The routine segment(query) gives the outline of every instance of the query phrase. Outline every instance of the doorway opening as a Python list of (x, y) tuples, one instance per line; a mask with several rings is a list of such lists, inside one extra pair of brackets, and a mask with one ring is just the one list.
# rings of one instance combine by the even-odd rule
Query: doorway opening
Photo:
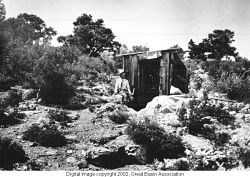
[(159, 95), (160, 74), (160, 59), (149, 59), (145, 60), (141, 60), (139, 64), (140, 65), (139, 67), (141, 72), (140, 77), (140, 93), (139, 98), (140, 96), (140, 101), (145, 107), (148, 102), (149, 102), (155, 97)]

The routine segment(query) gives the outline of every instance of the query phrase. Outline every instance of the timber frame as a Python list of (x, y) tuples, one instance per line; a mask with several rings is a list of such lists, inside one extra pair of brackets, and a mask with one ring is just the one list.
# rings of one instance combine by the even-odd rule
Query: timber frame
[[(122, 59), (123, 65), (123, 69), (127, 74), (127, 78), (131, 87), (134, 88), (135, 92), (134, 97), (136, 102), (139, 103), (145, 102), (147, 95), (145, 95), (145, 84), (143, 83), (145, 79), (144, 72), (144, 66), (146, 62), (148, 66), (157, 71), (158, 81), (158, 95), (170, 95), (170, 89), (174, 82), (175, 83), (173, 79), (177, 80), (179, 79), (175, 76), (179, 74), (177, 73), (183, 72), (182, 77), (184, 81), (181, 85), (184, 86), (178, 86), (181, 84), (176, 84), (179, 89), (181, 87), (182, 92), (188, 92), (187, 86), (188, 84), (186, 80), (186, 70), (185, 66), (180, 59), (177, 54), (182, 52), (182, 50), (177, 48), (148, 52), (130, 53), (116, 56), (117, 59)], [(181, 66), (182, 70), (176, 69), (176, 65)], [(152, 66), (150, 66), (150, 61), (152, 64)], [(154, 69), (155, 66), (158, 69)], [(157, 64), (153, 64), (153, 62)], [(156, 79), (157, 81), (157, 78), (153, 78)]]

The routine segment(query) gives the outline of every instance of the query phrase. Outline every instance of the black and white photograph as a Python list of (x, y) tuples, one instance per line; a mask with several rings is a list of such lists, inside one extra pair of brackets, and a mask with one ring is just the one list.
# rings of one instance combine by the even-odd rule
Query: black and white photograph
[[(189, 176), (214, 175), (230, 176), (240, 174), (246, 176), (250, 167), (250, 0), (0, 0), (0, 176), (14, 176), (38, 174), (42, 176), (89, 177), (117, 177), (121, 176), (136, 177)], [(215, 175), (212, 171), (217, 171)]]

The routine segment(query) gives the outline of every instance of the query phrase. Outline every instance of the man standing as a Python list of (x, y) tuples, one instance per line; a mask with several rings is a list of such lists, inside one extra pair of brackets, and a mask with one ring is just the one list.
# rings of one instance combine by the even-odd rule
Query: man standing
[(125, 80), (126, 73), (123, 71), (121, 71), (119, 75), (120, 75), (120, 78), (117, 79), (115, 85), (114, 94), (118, 94), (122, 96), (122, 103), (123, 103), (127, 104), (128, 102), (132, 101), (133, 97), (132, 98), (132, 93), (130, 89), (129, 81), (126, 78)]

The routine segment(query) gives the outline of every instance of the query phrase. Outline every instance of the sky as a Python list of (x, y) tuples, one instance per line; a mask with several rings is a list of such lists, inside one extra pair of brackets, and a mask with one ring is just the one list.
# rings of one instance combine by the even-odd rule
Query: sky
[[(130, 48), (134, 45), (143, 45), (147, 46), (152, 50), (157, 50), (166, 49), (176, 44), (180, 46), (185, 50), (187, 49), (189, 40), (193, 39), (194, 42), (198, 43), (215, 29), (228, 29), (235, 32), (235, 42), (231, 45), (236, 47), (240, 56), (250, 58), (250, 0), (2, 0), (6, 7), (7, 17), (15, 17), (21, 13), (35, 14), (45, 21), (46, 25), (52, 27), (58, 32), (58, 36), (72, 34), (73, 28), (73, 23), (78, 17), (84, 13), (91, 14), (94, 19), (102, 18), (106, 27), (111, 28), (116, 37), (115, 39), (121, 43), (126, 45)], [(57, 45), (56, 36), (51, 43)]]

